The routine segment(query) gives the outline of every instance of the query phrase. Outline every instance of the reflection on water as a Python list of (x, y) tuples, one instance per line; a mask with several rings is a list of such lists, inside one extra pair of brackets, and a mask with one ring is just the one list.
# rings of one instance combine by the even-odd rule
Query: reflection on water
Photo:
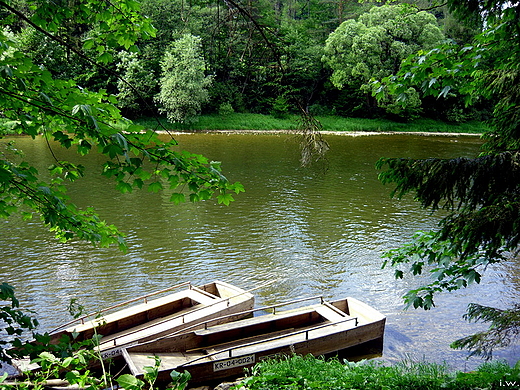
[[(71, 298), (76, 298), (91, 311), (184, 281), (200, 283), (221, 279), (247, 289), (271, 281), (275, 283), (256, 292), (258, 305), (268, 305), (279, 301), (323, 294), (327, 298), (356, 297), (374, 306), (388, 316), (384, 358), (391, 361), (408, 357), (448, 362), (457, 368), (470, 368), (479, 362), (474, 359), (466, 363), (464, 352), (449, 350), (449, 342), (482, 328), (481, 324), (465, 324), (461, 318), (469, 302), (505, 306), (518, 300), (520, 282), (515, 260), (489, 270), (481, 285), (439, 297), (436, 308), (428, 312), (402, 310), (401, 296), (409, 289), (418, 286), (422, 280), (410, 277), (400, 281), (394, 280), (392, 269), (381, 269), (381, 253), (406, 241), (414, 231), (435, 226), (436, 218), (422, 211), (409, 199), (398, 201), (389, 198), (390, 187), (383, 187), (378, 181), (374, 165), (379, 157), (447, 157), (476, 155), (480, 141), (471, 137), (430, 137), (395, 135), (384, 135), (369, 137), (325, 136), (331, 147), (326, 171), (321, 167), (306, 169), (299, 167), (298, 146), (290, 136), (272, 135), (236, 135), (194, 134), (177, 136), (181, 146), (188, 150), (205, 154), (209, 159), (220, 161), (229, 180), (242, 182), (247, 190), (229, 207), (207, 202), (173, 205), (168, 202), (169, 195), (140, 192), (124, 195), (114, 192), (112, 183), (100, 177), (93, 163), (101, 161), (99, 156), (90, 156), (86, 162), (88, 176), (71, 189), (71, 196), (81, 206), (94, 206), (108, 222), (116, 224), (127, 233), (130, 250), (126, 255), (113, 248), (99, 249), (84, 243), (57, 244), (46, 230), (35, 222), (27, 223), (15, 219), (0, 224), (1, 235), (0, 275), (16, 287), (18, 295), (24, 306), (35, 311), (44, 329), (49, 329), (69, 319), (66, 308)], [(52, 161), (44, 143), (21, 139), (16, 142), (43, 171)], [(499, 355), (512, 361), (519, 350), (511, 348)], [(56, 150), (59, 159), (72, 158), (69, 151)]]

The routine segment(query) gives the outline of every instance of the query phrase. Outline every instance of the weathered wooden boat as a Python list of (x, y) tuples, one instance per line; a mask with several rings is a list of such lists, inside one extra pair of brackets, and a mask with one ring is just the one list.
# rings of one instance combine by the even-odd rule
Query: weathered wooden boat
[[(70, 335), (75, 334), (81, 340), (92, 338), (95, 334), (102, 335), (99, 346), (104, 358), (119, 354), (121, 347), (152, 340), (170, 334), (175, 333), (186, 327), (209, 323), (216, 324), (237, 319), (244, 315), (235, 316), (235, 314), (252, 309), (254, 305), (254, 297), (251, 293), (220, 280), (200, 286), (194, 286), (189, 282), (184, 283), (122, 303), (92, 315), (85, 316), (72, 323), (65, 324), (66, 328), (51, 335), (51, 340), (56, 341), (64, 334)], [(171, 293), (162, 297), (150, 300), (151, 297), (168, 292), (185, 286), (182, 291)], [(140, 301), (144, 302), (110, 313), (111, 310)]]
[[(174, 336), (162, 338), (123, 349), (123, 356), (132, 374), (142, 377), (145, 366), (153, 366), (155, 357), (160, 358), (159, 380), (167, 381), (172, 371), (189, 371), (192, 377), (192, 383), (202, 383), (241, 375), (245, 367), (249, 367), (264, 358), (283, 354), (324, 355), (333, 353), (376, 340), (383, 340), (386, 317), (376, 310), (352, 297), (331, 302), (324, 301), (320, 296), (309, 299), (321, 298), (320, 303), (300, 308), (283, 311), (275, 311), (277, 306), (252, 310), (248, 313), (272, 309), (274, 313), (261, 315), (215, 326), (209, 326)], [(300, 302), (304, 300), (290, 302)]]
[[(221, 281), (215, 281), (201, 286), (195, 286), (187, 282), (112, 306), (101, 311), (81, 317), (63, 325), (51, 332), (51, 343), (56, 343), (64, 336), (74, 337), (80, 341), (92, 338), (96, 334), (101, 336), (99, 343), (99, 349), (104, 359), (121, 355), (121, 347), (149, 341), (171, 334), (180, 333), (185, 327), (197, 328), (198, 324), (202, 327), (209, 323), (214, 325), (244, 317), (243, 312), (252, 309), (254, 305), (254, 296), (250, 292)], [(38, 369), (38, 365), (30, 364), (29, 359), (20, 359), (13, 362), (19, 371)], [(149, 299), (160, 295), (164, 295), (157, 298)], [(126, 305), (131, 305), (126, 308), (120, 309)], [(181, 291), (173, 292), (171, 291), (182, 289)]]

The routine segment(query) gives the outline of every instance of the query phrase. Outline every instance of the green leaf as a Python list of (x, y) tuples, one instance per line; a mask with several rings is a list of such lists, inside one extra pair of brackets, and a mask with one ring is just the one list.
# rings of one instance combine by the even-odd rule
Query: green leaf
[(121, 181), (116, 184), (116, 189), (122, 193), (128, 193), (132, 192), (132, 188), (131, 184)]
[(179, 204), (185, 202), (185, 195), (181, 193), (173, 193), (170, 198), (171, 199), (169, 200), (175, 204)]
[(227, 193), (225, 193), (217, 196), (217, 200), (219, 204), (229, 205), (234, 199), (232, 195)]
[(155, 193), (159, 192), (159, 191), (163, 190), (163, 186), (161, 182), (153, 182), (148, 185), (148, 191)]
[(145, 385), (145, 383), (141, 380), (129, 374), (124, 374), (119, 376), (116, 380), (120, 387), (121, 387), (128, 390), (142, 390)]
[(112, 62), (113, 60), (113, 55), (108, 52), (103, 52), (97, 59), (100, 63), (107, 64)]

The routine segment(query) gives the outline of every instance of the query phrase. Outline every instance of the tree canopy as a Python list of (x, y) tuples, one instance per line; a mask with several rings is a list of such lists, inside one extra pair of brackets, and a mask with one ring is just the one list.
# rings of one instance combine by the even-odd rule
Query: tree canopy
[(431, 49), (440, 43), (444, 39), (444, 35), (438, 26), (436, 18), (431, 14), (424, 11), (418, 12), (410, 12), (409, 6), (401, 5), (386, 5), (372, 8), (369, 12), (362, 14), (357, 20), (351, 19), (343, 22), (326, 40), (324, 60), (333, 70), (331, 80), (336, 87), (341, 88), (346, 84), (355, 83), (362, 85), (367, 84), (373, 78), (380, 79), (398, 72), (402, 60), (421, 49)]
[[(366, 110), (366, 101), (373, 105), (375, 100), (358, 90), (360, 83), (355, 87), (346, 86), (340, 91), (330, 81), (331, 70), (321, 61), (327, 37), (343, 23), (363, 20), (367, 23), (377, 12), (382, 13), (379, 6), (367, 13), (375, 5), (370, 2), (324, 2), (320, 0), (294, 0), (288, 1), (266, 0), (251, 2), (226, 1), (140, 0), (140, 11), (156, 29), (153, 39), (138, 38), (128, 49), (121, 46), (90, 44), (83, 48), (84, 41), (99, 31), (95, 16), (81, 20), (73, 18), (60, 25), (57, 34), (73, 48), (79, 48), (91, 58), (100, 57), (106, 62), (104, 68), (94, 65), (75, 51), (64, 47), (47, 35), (27, 25), (22, 18), (13, 18), (9, 24), (21, 50), (35, 62), (46, 67), (54, 77), (73, 79), (85, 88), (96, 91), (102, 88), (118, 97), (118, 106), (124, 115), (130, 118), (156, 115), (159, 110), (154, 100), (160, 93), (161, 63), (167, 53), (171, 52), (171, 45), (186, 33), (201, 39), (199, 55), (205, 63), (205, 76), (213, 77), (213, 82), (207, 86), (208, 98), (200, 105), (203, 114), (218, 113), (221, 105), (231, 106), (235, 112), (248, 112), (270, 114), (299, 113), (299, 106), (307, 107), (312, 113), (365, 116), (386, 115), (384, 110)], [(426, 17), (449, 36), (457, 36), (459, 26), (446, 9), (424, 12), (420, 18), (405, 9), (400, 13), (394, 13), (401, 22), (395, 24), (394, 29), (422, 29), (420, 22)], [(423, 113), (439, 118), (446, 116), (439, 102), (432, 99)], [(24, 0), (12, 0), (19, 13), (31, 15), (30, 8)], [(409, 46), (409, 37), (395, 35), (394, 46)], [(396, 107), (391, 115), (401, 117)], [(420, 24), (415, 27), (408, 22), (413, 20)], [(387, 33), (383, 46), (390, 41)], [(384, 23), (390, 29), (390, 20)], [(392, 6), (389, 10), (403, 8)]]
[[(441, 98), (456, 94), (463, 96), (468, 104), (487, 97), (493, 104), (492, 128), (484, 137), (486, 141), (480, 156), (474, 159), (462, 158), (444, 160), (440, 159), (419, 160), (398, 158), (383, 158), (377, 166), (384, 171), (380, 174), (381, 182), (396, 185), (392, 195), (400, 197), (411, 192), (424, 208), (434, 210), (443, 209), (448, 211), (447, 217), (441, 218), (438, 229), (416, 235), (411, 243), (387, 254), (390, 263), (397, 267), (396, 276), (403, 277), (406, 270), (416, 275), (428, 271), (432, 276), (432, 283), (408, 293), (405, 298), (409, 305), (428, 309), (434, 306), (434, 295), (439, 292), (455, 290), (479, 281), (488, 265), (506, 260), (518, 261), (520, 238), (520, 180), (518, 167), (520, 156), (520, 35), (520, 2), (496, 1), (489, 2), (448, 0), (449, 7), (460, 16), (480, 25), (483, 30), (471, 45), (462, 45), (452, 42), (430, 50), (424, 50), (406, 60), (397, 74), (376, 83), (376, 93), (381, 97), (388, 91), (402, 100), (406, 99), (405, 91), (412, 87), (424, 94)], [(500, 310), (473, 303), (469, 308), (466, 319), (491, 321), (491, 330), (464, 338), (454, 343), (456, 348), (469, 348), (476, 354), (491, 357), (494, 348), (512, 342), (520, 334), (519, 307), (515, 306), (509, 310)]]
[[(331, 82), (340, 89), (347, 85), (352, 88), (358, 88), (370, 96), (372, 87), (369, 80), (386, 77), (399, 71), (402, 60), (421, 49), (430, 49), (441, 43), (445, 36), (439, 27), (435, 16), (425, 11), (411, 11), (410, 6), (403, 4), (372, 7), (369, 12), (360, 15), (357, 20), (351, 19), (344, 22), (327, 38), (324, 50), (323, 61), (332, 69)], [(407, 110), (419, 110), (421, 103), (414, 89), (408, 89)], [(390, 111), (397, 112), (392, 101), (384, 102), (380, 99), (380, 104), (386, 105)]]
[(166, 113), (169, 121), (182, 123), (194, 120), (201, 110), (201, 105), (209, 99), (207, 88), (212, 83), (212, 76), (205, 76), (206, 64), (201, 52), (201, 38), (190, 34), (186, 34), (172, 43), (171, 49), (166, 52), (164, 58), (161, 63), (162, 72), (162, 76), (160, 80), (160, 91), (157, 96), (157, 100), (161, 107), (160, 110)]

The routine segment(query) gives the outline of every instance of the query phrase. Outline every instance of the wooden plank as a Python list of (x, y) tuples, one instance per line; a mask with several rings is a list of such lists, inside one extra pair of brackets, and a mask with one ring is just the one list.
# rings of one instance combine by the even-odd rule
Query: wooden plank
[(160, 335), (160, 333), (168, 331), (173, 331), (177, 328), (184, 325), (185, 321), (183, 317), (192, 311), (196, 307), (201, 306), (197, 304), (197, 306), (184, 309), (169, 316), (144, 323), (128, 329), (110, 335), (102, 338), (100, 341), (100, 349), (102, 350), (116, 346), (125, 345), (134, 341), (141, 340), (153, 335)]
[(297, 311), (283, 312), (279, 312), (275, 314), (268, 314), (256, 317), (249, 318), (243, 319), (239, 321), (218, 325), (213, 326), (207, 329), (196, 330), (195, 333), (200, 336), (206, 336), (219, 333), (223, 331), (227, 331), (237, 329), (241, 329), (250, 326), (268, 323), (276, 321), (287, 318), (291, 318), (298, 314), (303, 314), (315, 312), (315, 306), (306, 307)]
[(315, 309), (318, 313), (326, 319), (332, 322), (336, 322), (344, 320), (349, 317), (345, 315), (342, 315), (336, 311), (324, 305), (319, 306)]
[(191, 289), (186, 291), (187, 296), (191, 298), (193, 300), (201, 304), (208, 305), (210, 305), (216, 301), (218, 297), (212, 297), (206, 293), (207, 294), (204, 294), (193, 289)]
[(259, 352), (279, 349), (300, 343), (306, 343), (311, 341), (318, 342), (322, 338), (328, 337), (333, 340), (330, 347), (333, 350), (343, 343), (341, 336), (334, 336), (356, 327), (354, 321), (346, 321), (341, 323), (324, 326), (318, 328), (312, 327), (308, 329), (302, 329), (299, 333), (283, 335), (276, 335), (274, 334), (264, 335), (264, 342), (261, 337), (256, 341), (245, 343), (236, 343), (236, 345), (230, 342), (227, 346), (223, 345), (213, 350), (218, 351), (223, 351), (218, 355), (214, 358), (224, 358), (230, 355), (228, 350), (232, 348), (232, 356), (246, 355)]
[(202, 346), (198, 348), (187, 350), (186, 353), (189, 353), (199, 351), (204, 351), (208, 354), (222, 350), (227, 350), (234, 347), (253, 342), (260, 341), (267, 338), (275, 337), (283, 335), (289, 335), (294, 332), (294, 327), (289, 329), (285, 329), (265, 334), (242, 338), (241, 339), (219, 344), (215, 344), (210, 346)]
[(179, 366), (187, 363), (191, 360), (197, 358), (201, 358), (201, 361), (207, 361), (211, 360), (202, 353), (194, 353), (187, 355), (181, 352), (163, 353), (159, 353), (152, 355), (144, 353), (133, 352), (129, 352), (124, 349), (123, 351), (123, 355), (128, 366), (133, 375), (142, 375), (144, 372), (144, 367), (149, 366), (153, 366), (154, 362), (153, 356), (155, 355), (161, 359), (159, 370), (174, 370)]

